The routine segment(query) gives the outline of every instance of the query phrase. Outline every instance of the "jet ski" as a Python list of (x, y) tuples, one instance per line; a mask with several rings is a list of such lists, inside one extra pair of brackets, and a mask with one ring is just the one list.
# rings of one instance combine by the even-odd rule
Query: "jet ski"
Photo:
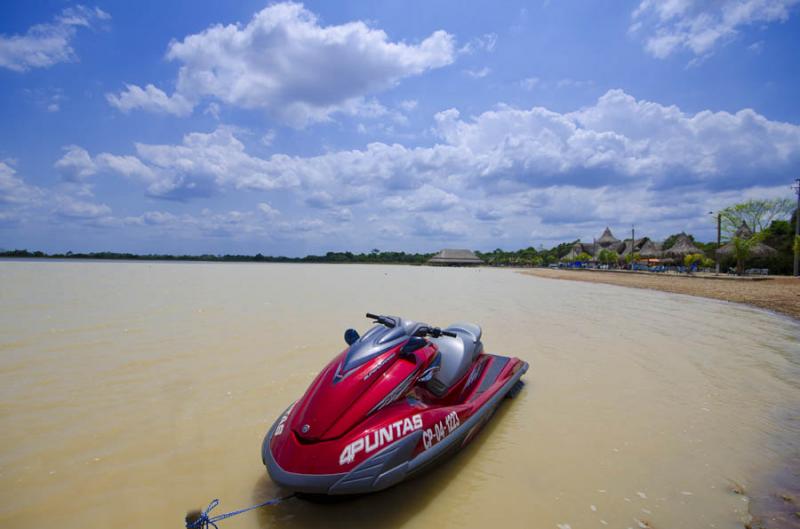
[(457, 323), (443, 329), (400, 317), (367, 313), (376, 324), (362, 336), (352, 328), (345, 332), (347, 347), (320, 372), (302, 397), (291, 405), (272, 425), (262, 443), (262, 459), (272, 480), (281, 487), (293, 492), (310, 495), (345, 495), (369, 493), (388, 488), (429, 468), (465, 446), (491, 417), (503, 398), (515, 396), (522, 386), (521, 378), (529, 364), (519, 359), (484, 353), (481, 327), (470, 323)]

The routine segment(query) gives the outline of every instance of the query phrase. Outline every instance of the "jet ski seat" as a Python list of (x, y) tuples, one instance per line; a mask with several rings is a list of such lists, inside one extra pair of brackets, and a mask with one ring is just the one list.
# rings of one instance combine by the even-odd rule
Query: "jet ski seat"
[(482, 333), (480, 326), (470, 323), (455, 323), (444, 329), (457, 334), (457, 338), (447, 337), (429, 339), (437, 345), (441, 358), (441, 367), (427, 384), (427, 388), (437, 396), (443, 396), (449, 388), (462, 378), (473, 362), (483, 351), (483, 346), (480, 340)]

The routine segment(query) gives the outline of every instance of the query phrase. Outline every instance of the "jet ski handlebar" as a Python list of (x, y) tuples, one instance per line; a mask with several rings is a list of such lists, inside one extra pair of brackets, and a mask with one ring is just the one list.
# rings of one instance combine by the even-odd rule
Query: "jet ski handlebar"
[[(453, 332), (441, 329), (437, 327), (431, 327), (426, 325), (422, 325), (415, 331), (414, 335), (422, 337), (425, 336), (430, 336), (436, 338), (442, 336), (446, 336), (456, 338), (457, 334)], [(374, 314), (370, 313), (366, 313), (366, 317), (374, 320), (378, 323), (390, 328), (394, 328), (397, 324), (394, 318)]]
[(394, 328), (397, 324), (393, 318), (386, 317), (381, 315), (378, 315), (370, 313), (366, 313), (366, 317), (374, 320), (378, 323), (390, 328)]
[(436, 338), (443, 336), (453, 337), (453, 338), (457, 337), (457, 334), (453, 332), (441, 329), (437, 327), (432, 327), (422, 326), (416, 331), (415, 335), (420, 336), (430, 336)]

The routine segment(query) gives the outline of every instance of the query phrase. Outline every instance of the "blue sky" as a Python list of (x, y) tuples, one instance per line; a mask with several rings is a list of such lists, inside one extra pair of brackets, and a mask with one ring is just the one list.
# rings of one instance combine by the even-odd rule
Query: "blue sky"
[(0, 248), (87, 251), (304, 254), (346, 250), (433, 251), (446, 246), (484, 250), (545, 245), (599, 235), (607, 224), (621, 237), (634, 224), (638, 233), (658, 239), (685, 229), (706, 241), (715, 238), (710, 212), (743, 199), (792, 196), (788, 185), (800, 175), (800, 15), (800, 0), (686, 0), (490, 2), (399, 1), (279, 3), (275, 2), (134, 2), (5, 2), (0, 10)]

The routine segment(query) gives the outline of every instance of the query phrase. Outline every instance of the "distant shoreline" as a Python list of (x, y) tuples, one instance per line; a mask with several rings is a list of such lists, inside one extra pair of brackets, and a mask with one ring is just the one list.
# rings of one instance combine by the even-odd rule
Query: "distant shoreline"
[(520, 270), (523, 274), (544, 278), (598, 283), (683, 294), (745, 304), (775, 312), (800, 321), (800, 279), (789, 276), (772, 276), (766, 280), (726, 280), (665, 274), (613, 273), (599, 271), (538, 269)]
[(146, 254), (123, 253), (119, 252), (60, 253), (50, 254), (38, 251), (32, 252), (26, 250), (0, 251), (0, 259), (7, 260), (57, 260), (61, 261), (80, 260), (105, 261), (150, 262), (242, 262), (265, 263), (317, 263), (340, 264), (397, 264), (420, 265), (428, 261), (434, 254), (409, 253), (401, 252), (375, 252), (356, 254), (349, 252), (328, 252), (324, 255), (308, 255), (303, 257), (269, 256), (260, 254), (252, 255), (228, 254), (221, 255), (205, 254), (196, 255)]

